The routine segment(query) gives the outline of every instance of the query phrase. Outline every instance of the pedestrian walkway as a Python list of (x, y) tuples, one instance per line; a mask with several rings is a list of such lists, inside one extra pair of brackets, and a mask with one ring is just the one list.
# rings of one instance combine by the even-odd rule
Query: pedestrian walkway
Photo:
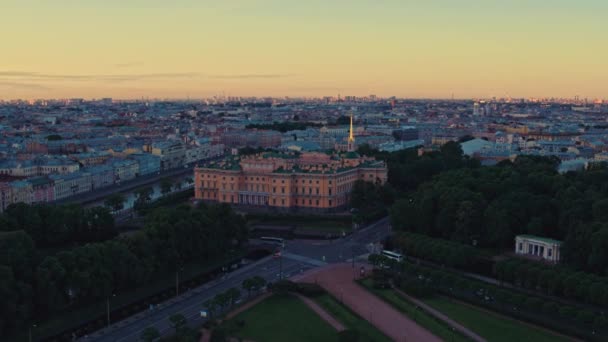
[(301, 282), (307, 282), (318, 283), (336, 298), (340, 298), (343, 303), (360, 316), (368, 321), (394, 341), (411, 341), (440, 342), (439, 338), (417, 324), (406, 316), (364, 289), (354, 281), (358, 274), (360, 265), (356, 265), (354, 269), (351, 264), (335, 264), (309, 271), (296, 279)]
[(282, 255), (283, 257), (297, 261), (302, 262), (303, 262), (316, 266), (326, 266), (327, 264), (328, 263), (319, 260), (295, 254), (283, 252)]
[(454, 329), (460, 332), (471, 339), (478, 342), (486, 342), (486, 340), (469, 329), (463, 326), (459, 323), (453, 320), (441, 312), (435, 309), (423, 302), (415, 298), (410, 296), (404, 292), (396, 288), (393, 288), (394, 291), (408, 300), (412, 302), (423, 309), (430, 314), (440, 320), (444, 322)]

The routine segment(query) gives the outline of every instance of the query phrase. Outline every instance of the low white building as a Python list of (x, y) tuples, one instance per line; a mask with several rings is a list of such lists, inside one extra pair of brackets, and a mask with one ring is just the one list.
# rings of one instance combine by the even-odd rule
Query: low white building
[(77, 172), (61, 175), (63, 174), (56, 174), (49, 176), (54, 182), (54, 187), (55, 199), (58, 200), (91, 191), (91, 175), (85, 172), (77, 171)]
[(555, 263), (559, 262), (561, 255), (560, 247), (562, 242), (557, 240), (531, 235), (518, 235), (515, 239), (515, 253), (518, 254), (538, 258)]

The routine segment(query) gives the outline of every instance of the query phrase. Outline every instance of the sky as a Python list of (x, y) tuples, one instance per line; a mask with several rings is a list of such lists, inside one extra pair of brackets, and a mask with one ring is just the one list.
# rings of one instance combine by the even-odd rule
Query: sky
[(564, 97), (608, 98), (608, 0), (234, 0), (0, 0), (0, 99), (32, 98), (199, 98), (215, 96), (359, 96), (370, 95), (418, 98)]

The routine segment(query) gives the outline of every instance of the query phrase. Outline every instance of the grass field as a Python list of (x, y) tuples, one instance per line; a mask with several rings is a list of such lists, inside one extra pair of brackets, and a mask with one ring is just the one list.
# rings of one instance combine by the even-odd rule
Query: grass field
[(367, 321), (356, 314), (333, 297), (327, 294), (313, 298), (315, 302), (327, 311), (331, 315), (340, 322), (348, 329), (356, 330), (361, 334), (362, 338), (360, 342), (368, 341), (379, 342), (385, 341), (390, 342), (391, 340)]
[[(300, 300), (293, 296), (275, 296), (267, 299), (234, 317), (223, 325), (230, 336), (257, 341), (272, 342), (281, 342), (288, 341), (292, 342), (325, 341), (329, 342), (338, 341), (338, 333)], [(244, 321), (244, 325), (240, 327), (237, 322)]]
[(313, 223), (297, 224), (296, 231), (315, 232), (329, 233), (336, 234), (340, 234), (343, 232), (348, 233), (352, 231), (352, 225), (341, 222), (331, 221), (320, 221)]
[(413, 320), (418, 324), (445, 341), (463, 342), (471, 340), (465, 336), (452, 330), (447, 324), (437, 320), (433, 317), (417, 308), (415, 305), (392, 290), (388, 289), (374, 289), (372, 283), (372, 279), (367, 278), (359, 284), (363, 285), (368, 291), (373, 293)]
[(538, 342), (569, 341), (569, 339), (553, 334), (549, 332), (500, 315), (495, 314), (440, 296), (427, 299), (422, 299), (425, 303), (442, 312), (489, 341), (509, 342), (514, 341), (533, 341)]

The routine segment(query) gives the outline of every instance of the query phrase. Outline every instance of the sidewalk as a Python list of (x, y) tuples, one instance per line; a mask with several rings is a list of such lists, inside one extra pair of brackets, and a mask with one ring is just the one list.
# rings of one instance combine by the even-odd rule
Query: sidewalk
[(356, 265), (354, 271), (351, 264), (334, 264), (323, 268), (317, 269), (313, 272), (308, 272), (298, 277), (298, 281), (305, 282), (318, 283), (336, 298), (341, 298), (342, 302), (361, 317), (367, 320), (386, 335), (395, 341), (413, 341), (436, 342), (442, 341), (438, 337), (418, 325), (412, 320), (383, 301), (367, 291), (354, 282), (354, 278), (358, 273), (360, 265)]

